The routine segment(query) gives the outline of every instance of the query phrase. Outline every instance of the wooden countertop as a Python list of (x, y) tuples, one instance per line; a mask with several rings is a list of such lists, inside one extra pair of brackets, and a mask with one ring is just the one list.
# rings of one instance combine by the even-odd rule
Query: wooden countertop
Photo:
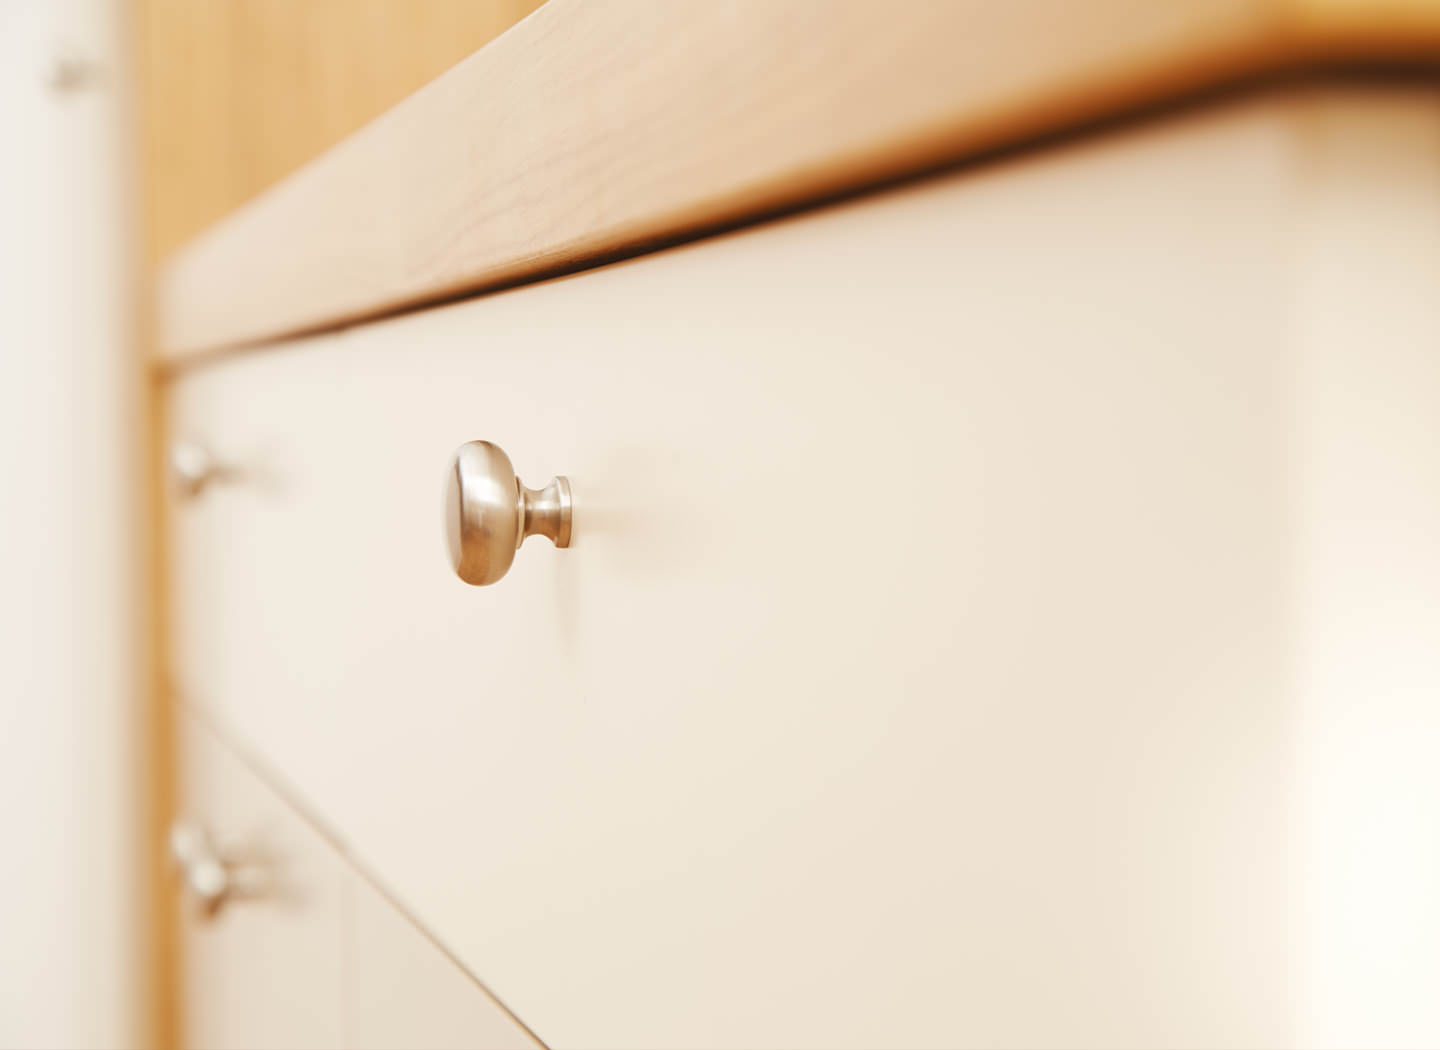
[(1440, 0), (751, 0), (698, 4), (627, 0), (552, 0), (531, 16), (303, 169), (229, 216), (178, 254), (162, 275), (159, 308), (159, 353), (166, 361), (312, 331), (574, 269), (1202, 90), (1271, 73), (1440, 58)]

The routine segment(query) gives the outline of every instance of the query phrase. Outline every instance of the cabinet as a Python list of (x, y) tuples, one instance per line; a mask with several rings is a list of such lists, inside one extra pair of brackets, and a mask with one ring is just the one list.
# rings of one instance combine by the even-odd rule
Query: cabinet
[[(181, 373), (169, 386), (174, 433), (206, 442), (231, 476), (174, 510), (177, 684), (188, 702), (219, 712), (343, 835), (354, 855), (550, 1046), (1271, 1045), (1415, 1037), (1437, 1020), (1417, 984), (1440, 957), (1348, 881), (1383, 856), (1440, 876), (1419, 828), (1373, 821), (1437, 790), (1428, 765), (1400, 758), (1380, 782), (1365, 772), (1392, 750), (1355, 719), (1434, 742), (1435, 723), (1406, 699), (1440, 680), (1440, 641), (1426, 603), (1437, 578), (1438, 323), (1428, 306), (1440, 266), (1440, 106), (1431, 87), (1346, 85), (1227, 100), (567, 278), (222, 358)], [(495, 587), (464, 587), (443, 561), (440, 485), (454, 446), (477, 437), (498, 442), (532, 486), (563, 472), (574, 486), (574, 544), (566, 551), (527, 545)], [(1440, 911), (1417, 891), (1394, 914), (1440, 933)], [(1404, 658), (1406, 690), (1378, 694), (1363, 684)], [(1386, 618), (1387, 632), (1354, 631), (1360, 609)]]

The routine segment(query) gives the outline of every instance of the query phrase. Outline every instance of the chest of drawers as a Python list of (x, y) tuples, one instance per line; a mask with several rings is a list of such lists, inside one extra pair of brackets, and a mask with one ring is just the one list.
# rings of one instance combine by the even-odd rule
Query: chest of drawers
[[(1440, 325), (1431, 297), (1440, 273), (1440, 93), (1414, 80), (1299, 82), (1227, 95), (568, 276), (210, 357), (173, 354), (165, 372), (169, 434), (207, 464), (170, 503), (172, 691), (291, 798), (321, 838), (323, 880), (377, 885), (474, 977), (500, 1034), (556, 1046), (1288, 1045), (1424, 1039), (1438, 1021), (1425, 989), (1440, 966), (1440, 910), (1422, 889), (1440, 869), (1430, 751), (1440, 727), (1426, 700), (1440, 681), (1440, 481), (1435, 481)], [(574, 534), (564, 550), (532, 538), (493, 586), (467, 587), (445, 562), (443, 486), (457, 446), (479, 438), (501, 446), (526, 484), (569, 478)], [(253, 249), (246, 227), (220, 231), (175, 277), (177, 348), (195, 341), (194, 288)], [(293, 960), (340, 951), (353, 924), (315, 898)], [(319, 984), (327, 1023), (372, 998)], [(284, 324), (311, 323), (284, 295)]]

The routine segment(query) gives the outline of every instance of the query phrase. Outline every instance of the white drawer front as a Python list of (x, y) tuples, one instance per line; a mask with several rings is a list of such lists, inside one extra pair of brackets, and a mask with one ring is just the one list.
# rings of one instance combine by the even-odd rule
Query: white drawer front
[[(1290, 827), (1296, 721), (1291, 246), (1294, 108), (1272, 101), (1184, 118), (594, 272), (227, 360), (184, 376), (174, 385), (173, 430), (207, 442), (238, 474), (176, 510), (176, 681), (188, 700), (215, 709), (266, 754), (437, 935), (551, 1046), (1270, 1045), (1292, 1038)], [(477, 437), (499, 442), (532, 487), (561, 472), (574, 484), (575, 540), (565, 552), (532, 540), (498, 585), (470, 589), (452, 576), (443, 554), (440, 485), (455, 445)]]

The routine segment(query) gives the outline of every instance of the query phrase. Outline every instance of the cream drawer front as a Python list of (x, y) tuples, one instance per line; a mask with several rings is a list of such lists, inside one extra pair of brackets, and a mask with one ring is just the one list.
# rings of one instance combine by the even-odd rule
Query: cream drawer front
[[(1292, 229), (1306, 104), (1270, 101), (1192, 115), (569, 278), (213, 363), (173, 383), (173, 432), (207, 443), (234, 474), (176, 510), (176, 681), (186, 698), (219, 714), (267, 756), (431, 930), (550, 1046), (1278, 1045), (1296, 1038), (1294, 833), (1305, 785), (1296, 779), (1299, 558), (1294, 545), (1312, 505), (1289, 482), (1300, 460)], [(440, 486), (455, 446), (475, 437), (500, 443), (532, 487), (561, 472), (574, 484), (575, 544), (564, 552), (532, 539), (502, 582), (477, 590), (455, 580), (443, 555)], [(1341, 610), (1344, 587), (1310, 595), (1309, 616)]]
[(193, 716), (182, 715), (184, 824), (203, 833), (212, 851), (228, 865), (235, 888), (210, 908), (192, 892), (181, 897), (182, 961), (181, 1045), (194, 1048), (396, 1050), (417, 1046), (433, 1050), (533, 1050), (539, 1043), (401, 913), (205, 725)]
[(533, 1050), (541, 1045), (367, 881), (353, 874), (348, 883), (345, 962), (346, 1006), (346, 1046), (351, 1050)]
[(344, 1045), (342, 976), (344, 900), (347, 872), (339, 856), (295, 813), (231, 753), (209, 729), (193, 717), (182, 717), (180, 738), (183, 748), (181, 804), (185, 821), (209, 838), (211, 847), (234, 869), (234, 878), (244, 885), (242, 895), (220, 901), (212, 912), (190, 893), (181, 892), (181, 1045), (198, 1050), (307, 1050), (331, 1050)]

